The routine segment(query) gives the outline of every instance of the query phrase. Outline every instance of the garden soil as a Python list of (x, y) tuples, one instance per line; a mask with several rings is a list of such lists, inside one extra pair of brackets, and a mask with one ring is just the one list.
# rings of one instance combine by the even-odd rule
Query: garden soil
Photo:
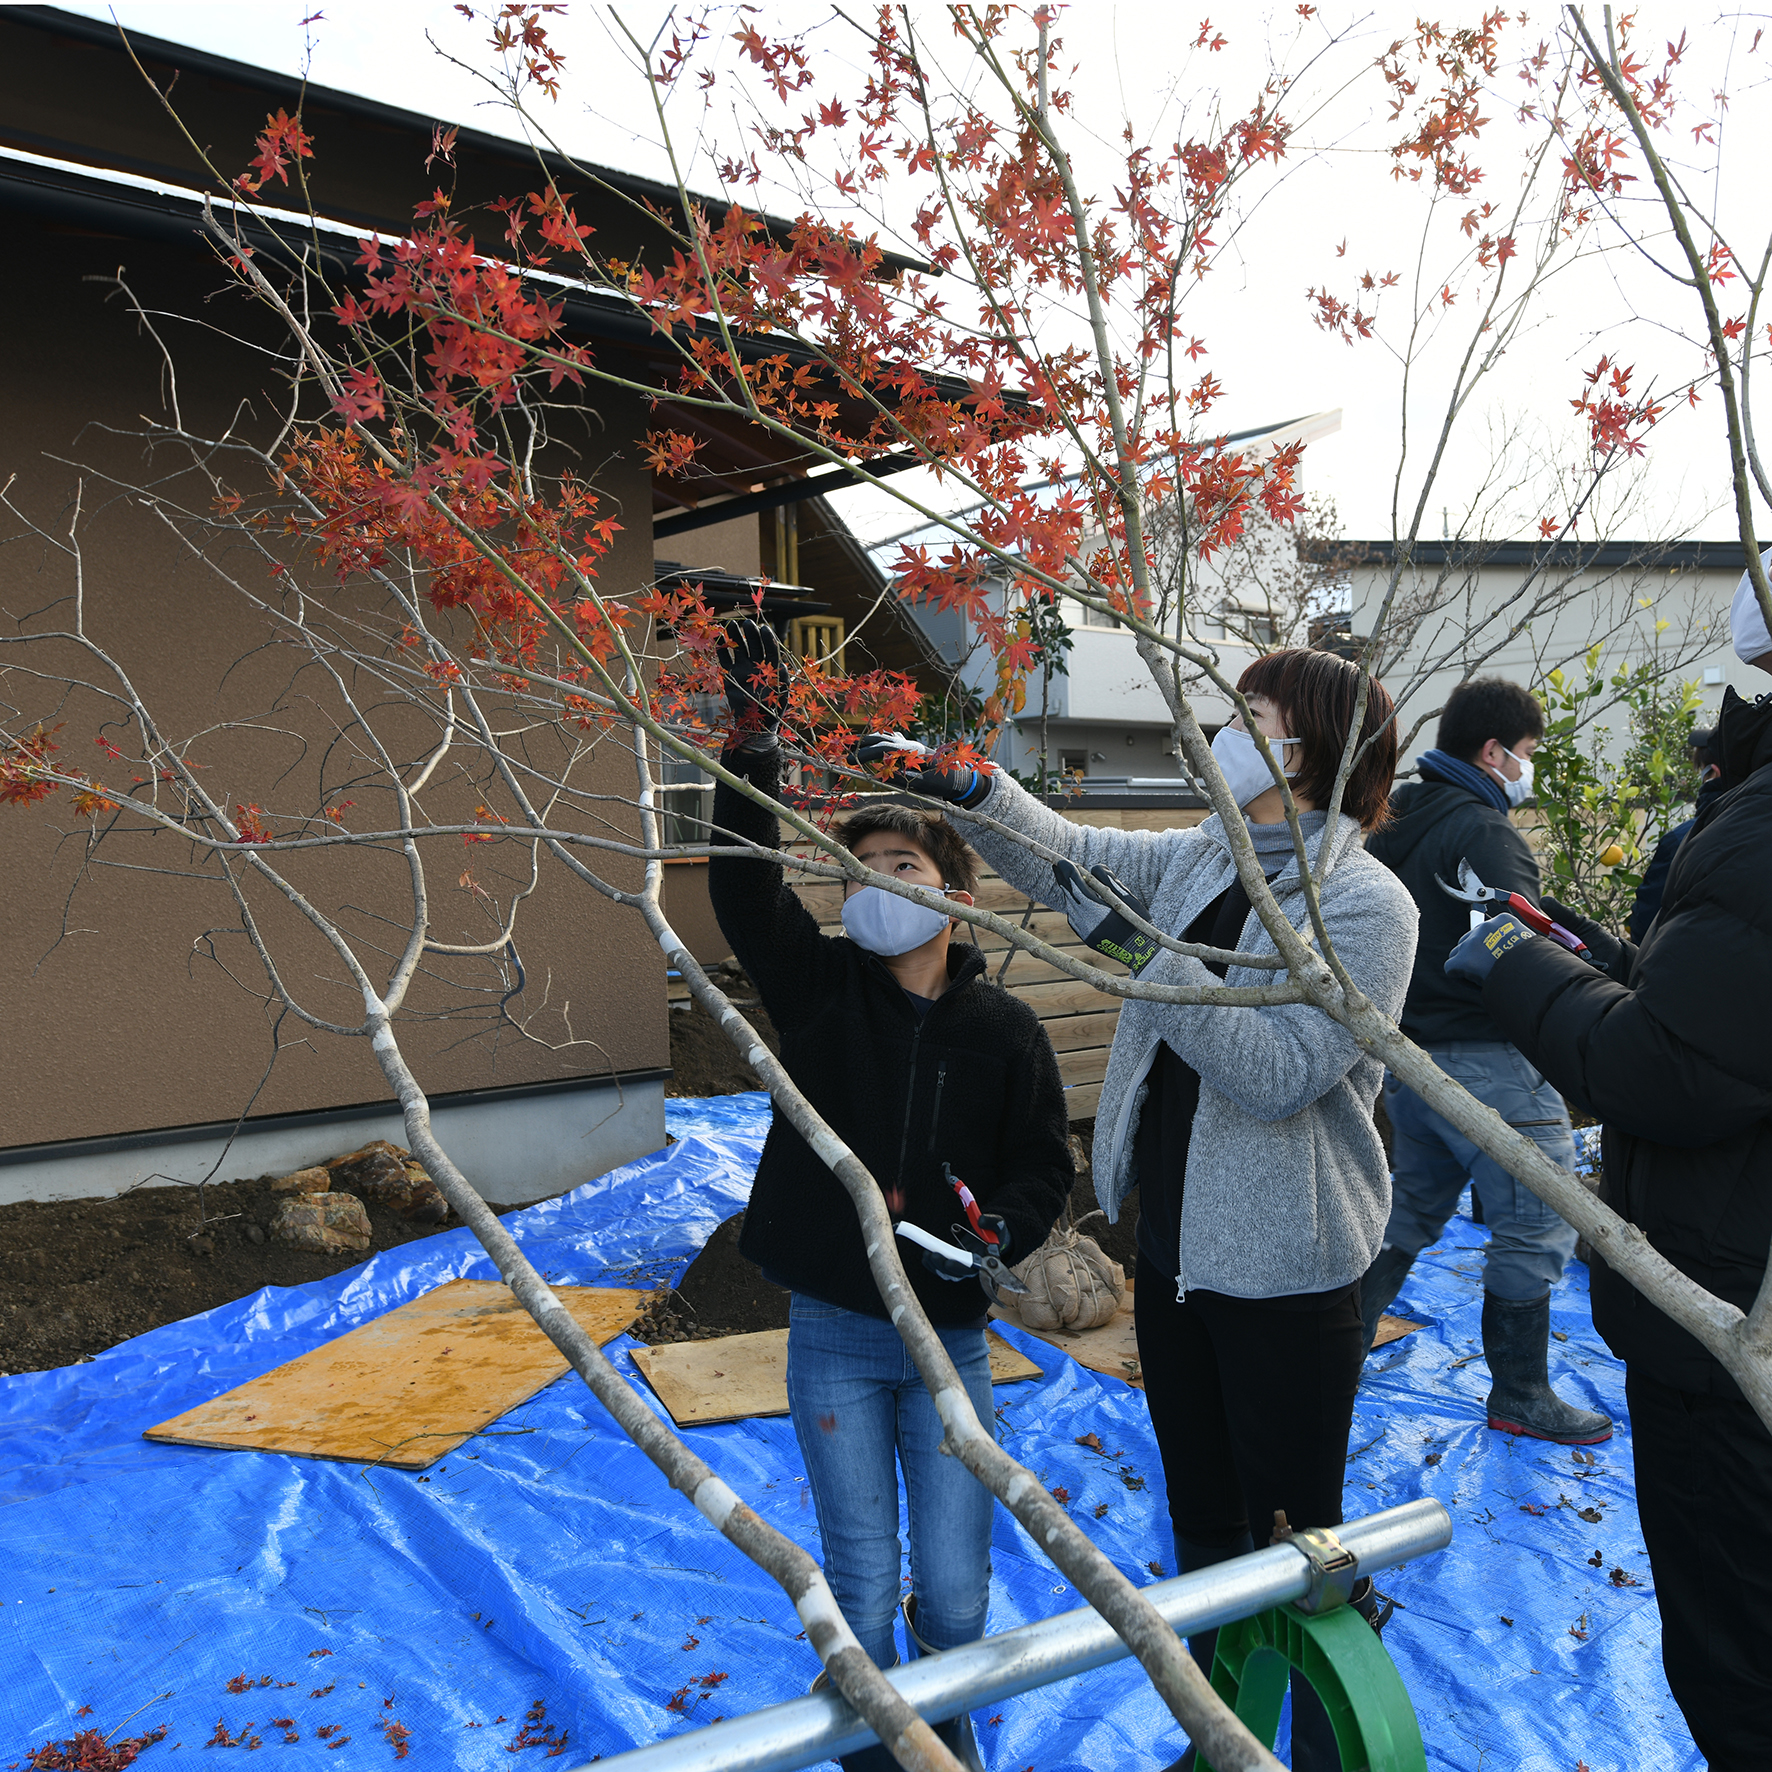
[(0, 1373), (14, 1374), (74, 1364), (153, 1328), (216, 1308), (270, 1286), (293, 1286), (328, 1277), (371, 1255), (436, 1234), (440, 1226), (408, 1224), (393, 1211), (364, 1201), (373, 1237), (369, 1248), (354, 1254), (310, 1253), (268, 1236), (255, 1242), (268, 1199), (260, 1180), (211, 1184), (201, 1191), (189, 1186), (142, 1187), (114, 1198), (15, 1203), (0, 1208)]
[[(118, 1197), (0, 1206), (0, 1375), (71, 1365), (155, 1327), (218, 1307), (269, 1286), (291, 1286), (327, 1277), (345, 1265), (434, 1233), (435, 1227), (409, 1225), (392, 1211), (365, 1201), (373, 1235), (370, 1248), (355, 1255), (318, 1255), (254, 1233), (266, 1215), (263, 1184), (256, 1180), (209, 1185), (201, 1202), (194, 1187), (143, 1187)], [(632, 1331), (638, 1340), (654, 1344), (785, 1328), (789, 1296), (738, 1254), (739, 1213), (721, 1224), (675, 1288), (660, 1292)], [(710, 1015), (696, 1005), (671, 1010), (672, 1096), (701, 1097), (757, 1090), (760, 1082)], [(1074, 1223), (1095, 1212), (1081, 1228), (1130, 1273), (1135, 1263), (1136, 1189), (1113, 1227), (1097, 1212), (1089, 1164), (1094, 1122), (1074, 1126), (1078, 1170), (1069, 1208)], [(720, 979), (771, 1051), (779, 1050), (776, 1033), (755, 998), (746, 1001), (743, 976)]]
[[(764, 1087), (718, 1023), (691, 998), (672, 1002), (670, 1014), (670, 1053), (673, 1075), (666, 1092), (677, 1097), (704, 1097), (755, 1091)], [(779, 1057), (780, 1041), (747, 976), (733, 960), (707, 965), (707, 974), (755, 1029), (768, 1050)]]
[[(0, 1205), (0, 1376), (80, 1363), (125, 1340), (275, 1286), (292, 1286), (323, 1278), (370, 1256), (455, 1226), (409, 1225), (392, 1210), (364, 1201), (373, 1236), (369, 1248), (352, 1254), (318, 1254), (251, 1233), (267, 1216), (262, 1181), (253, 1179), (196, 1187), (140, 1187), (118, 1197)], [(761, 1084), (712, 1018), (698, 1007), (671, 1011), (672, 1096), (710, 1096), (757, 1090)], [(727, 1333), (786, 1325), (784, 1292), (778, 1319), (772, 1303), (753, 1304), (748, 1294), (767, 1287), (735, 1253), (736, 1228), (723, 1226), (687, 1296)], [(729, 964), (713, 970), (773, 1051), (778, 1039), (741, 972)]]

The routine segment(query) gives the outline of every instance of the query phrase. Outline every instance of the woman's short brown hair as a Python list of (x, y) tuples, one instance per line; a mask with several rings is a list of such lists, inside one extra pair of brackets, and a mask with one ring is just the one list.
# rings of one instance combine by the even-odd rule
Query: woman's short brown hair
[(1329, 652), (1290, 648), (1257, 659), (1243, 672), (1236, 687), (1244, 695), (1260, 694), (1278, 705), (1287, 735), (1299, 738), (1302, 757), (1291, 781), (1294, 791), (1322, 807), (1328, 807), (1362, 682), (1369, 686), (1360, 737), (1362, 745), (1345, 790), (1341, 808), (1367, 831), (1378, 829), (1387, 819), (1398, 754), (1393, 700), (1383, 686), (1352, 662)]

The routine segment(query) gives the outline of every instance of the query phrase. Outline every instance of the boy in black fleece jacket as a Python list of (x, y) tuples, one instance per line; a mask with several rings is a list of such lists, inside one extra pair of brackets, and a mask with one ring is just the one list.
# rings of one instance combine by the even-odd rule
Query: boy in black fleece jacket
[[(708, 880), (715, 915), (782, 1038), (782, 1063), (813, 1106), (877, 1178), (893, 1215), (944, 1238), (964, 1213), (942, 1172), (945, 1163), (997, 1224), (1011, 1262), (1037, 1250), (1063, 1207), (1072, 1179), (1062, 1082), (1051, 1046), (1032, 1010), (990, 982), (976, 946), (950, 945), (953, 921), (878, 888), (847, 888), (844, 939), (824, 937), (773, 861), (715, 855)], [(955, 1460), (939, 1453), (944, 1429), (873, 1284), (855, 1209), (838, 1181), (777, 1110), (746, 1210), (740, 1251), (792, 1294), (787, 1376), (791, 1411), (817, 1508), (827, 1578), (847, 1619), (878, 1666), (894, 1665), (901, 1560), (896, 1462), (903, 1465), (910, 1515), (911, 1597), (904, 1603), (911, 1648), (948, 1649), (981, 1636), (988, 1602), (992, 1496)], [(870, 867), (970, 903), (977, 858), (938, 818), (886, 803), (852, 812), (836, 833)], [(725, 763), (773, 798), (780, 788), (780, 760), (766, 685), (778, 668), (767, 634), (744, 623), (727, 680), (735, 727)], [(912, 1287), (944, 1342), (983, 1424), (993, 1420), (985, 1331), (986, 1295), (968, 1270), (954, 1278), (917, 1262), (908, 1267)], [(776, 816), (722, 782), (712, 809), (716, 845), (780, 846)], [(967, 1718), (939, 1727), (966, 1765), (977, 1763)], [(844, 1767), (872, 1767), (883, 1748), (844, 1758)]]

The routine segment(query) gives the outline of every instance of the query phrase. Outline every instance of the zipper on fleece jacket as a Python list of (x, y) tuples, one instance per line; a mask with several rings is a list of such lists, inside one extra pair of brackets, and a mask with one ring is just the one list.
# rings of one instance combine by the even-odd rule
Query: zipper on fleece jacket
[(913, 1033), (910, 1062), (895, 1186), (902, 1195), (904, 1186), (904, 1173), (912, 1115), (922, 1024), (920, 1019)]
[[(939, 1127), (939, 1116), (948, 1065), (948, 1061), (944, 1059), (938, 1063), (937, 1078), (929, 1133), (928, 1151), (931, 1155), (935, 1154)], [(910, 1109), (907, 1103), (907, 1116)]]

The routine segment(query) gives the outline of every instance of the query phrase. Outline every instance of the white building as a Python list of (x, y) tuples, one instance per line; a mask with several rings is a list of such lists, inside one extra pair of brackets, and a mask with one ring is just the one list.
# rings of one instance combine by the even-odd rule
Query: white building
[[(1239, 557), (1192, 565), (1187, 633), (1216, 653), (1222, 674), (1234, 681), (1248, 659), (1275, 644), (1322, 644), (1369, 662), (1400, 703), (1404, 766), (1435, 741), (1438, 710), (1451, 689), (1467, 676), (1495, 674), (1530, 685), (1558, 666), (1584, 678), (1593, 648), (1604, 672), (1654, 656), (1673, 678), (1701, 685), (1700, 725), (1712, 724), (1726, 684), (1751, 697), (1762, 686), (1732, 652), (1727, 611), (1744, 564), (1740, 542), (1614, 540), (1560, 543), (1443, 539), (1402, 546), (1380, 541), (1312, 542), (1320, 570), (1301, 576), (1294, 531), (1259, 520)], [(1184, 782), (1163, 699), (1125, 628), (1099, 612), (1066, 598), (1060, 611), (1072, 634), (1065, 671), (1029, 678), (1025, 705), (1004, 729), (994, 759), (1026, 779), (1037, 773), (1043, 740), (1050, 773), (1081, 778), (1091, 794), (1170, 788)], [(996, 665), (970, 622), (957, 613), (900, 605), (965, 685), (982, 696), (995, 687)], [(1310, 444), (1340, 431), (1341, 413), (1334, 410), (1225, 438), (1225, 447), (1268, 453), (1294, 441)], [(1197, 714), (1209, 735), (1230, 715), (1225, 698), (1203, 680), (1189, 690)]]
[[(1704, 702), (1697, 724), (1712, 725), (1726, 685), (1751, 698), (1763, 685), (1730, 647), (1729, 606), (1745, 564), (1740, 542), (1615, 540), (1599, 543), (1474, 542), (1455, 540), (1419, 541), (1406, 550), (1387, 542), (1350, 543), (1368, 559), (1346, 572), (1346, 630), (1359, 649), (1371, 648), (1374, 626), (1382, 626), (1375, 657), (1380, 676), (1404, 705), (1403, 737), (1425, 720), (1405, 747), (1408, 759), (1435, 743), (1435, 714), (1454, 685), (1469, 675), (1497, 675), (1528, 685), (1560, 667), (1585, 680), (1589, 650), (1598, 647), (1599, 668), (1608, 675), (1620, 665), (1655, 658), (1679, 681), (1697, 681)], [(1387, 614), (1383, 608), (1394, 578), (1397, 586)]]

